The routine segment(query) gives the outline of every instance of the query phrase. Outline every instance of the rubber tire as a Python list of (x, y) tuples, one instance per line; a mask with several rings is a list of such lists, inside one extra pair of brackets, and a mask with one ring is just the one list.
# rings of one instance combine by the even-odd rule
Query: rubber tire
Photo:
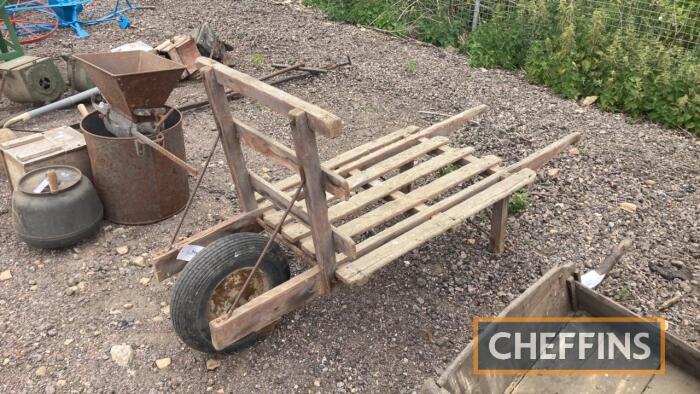
[[(206, 353), (228, 353), (240, 350), (253, 344), (259, 337), (255, 332), (219, 352), (212, 345), (207, 312), (207, 303), (214, 289), (225, 277), (235, 270), (246, 267), (253, 267), (268, 240), (265, 235), (254, 233), (235, 233), (218, 239), (203, 249), (188, 263), (180, 274), (173, 290), (171, 301), (171, 318), (175, 331), (183, 342), (194, 349)], [(289, 265), (286, 257), (279, 245), (274, 242), (258, 268), (267, 278), (271, 288), (290, 279)]]

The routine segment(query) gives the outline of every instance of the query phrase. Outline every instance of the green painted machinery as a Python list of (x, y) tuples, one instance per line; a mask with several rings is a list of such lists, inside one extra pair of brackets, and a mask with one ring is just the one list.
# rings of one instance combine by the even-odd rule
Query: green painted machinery
[(0, 16), (5, 26), (5, 30), (7, 33), (7, 39), (0, 33), (0, 62), (11, 60), (22, 56), (24, 52), (21, 46), (16, 32), (5, 10), (5, 5), (8, 0), (0, 0)]

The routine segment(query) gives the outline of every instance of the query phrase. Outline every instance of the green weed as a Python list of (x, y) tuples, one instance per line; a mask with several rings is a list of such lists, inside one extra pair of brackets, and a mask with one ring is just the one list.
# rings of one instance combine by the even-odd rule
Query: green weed
[(259, 67), (263, 65), (264, 59), (262, 54), (255, 52), (257, 53), (253, 53), (252, 58), (253, 63), (257, 66)]
[(442, 177), (458, 169), (459, 167), (453, 164), (449, 164), (449, 165), (445, 167), (438, 170), (436, 175), (438, 176), (436, 177)]
[(508, 206), (510, 214), (515, 214), (524, 210), (528, 208), (529, 204), (529, 197), (526, 191), (520, 190), (513, 194), (509, 201)]
[(407, 64), (406, 69), (407, 73), (412, 76), (413, 75), (415, 74), (417, 66), (417, 62), (414, 60), (410, 60)]

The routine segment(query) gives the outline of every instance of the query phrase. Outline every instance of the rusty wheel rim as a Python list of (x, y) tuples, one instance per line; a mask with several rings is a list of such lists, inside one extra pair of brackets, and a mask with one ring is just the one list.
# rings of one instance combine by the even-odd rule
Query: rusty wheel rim
[[(242, 287), (248, 276), (251, 272), (253, 268), (248, 267), (238, 269), (231, 273), (221, 280), (210, 296), (207, 306), (207, 315), (209, 322), (224, 314), (228, 311)], [(266, 291), (269, 287), (269, 281), (265, 274), (258, 269), (241, 298), (237, 306), (242, 305)]]

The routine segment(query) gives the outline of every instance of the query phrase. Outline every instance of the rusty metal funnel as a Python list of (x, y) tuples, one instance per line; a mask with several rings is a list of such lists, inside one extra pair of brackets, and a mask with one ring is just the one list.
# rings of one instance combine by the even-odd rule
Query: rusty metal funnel
[(164, 106), (171, 92), (175, 87), (186, 66), (154, 54), (141, 51), (129, 51), (125, 52), (115, 52), (73, 55), (83, 63), (89, 77), (93, 81), (112, 108), (137, 123), (139, 118), (134, 114), (134, 110), (143, 109), (159, 108)]

